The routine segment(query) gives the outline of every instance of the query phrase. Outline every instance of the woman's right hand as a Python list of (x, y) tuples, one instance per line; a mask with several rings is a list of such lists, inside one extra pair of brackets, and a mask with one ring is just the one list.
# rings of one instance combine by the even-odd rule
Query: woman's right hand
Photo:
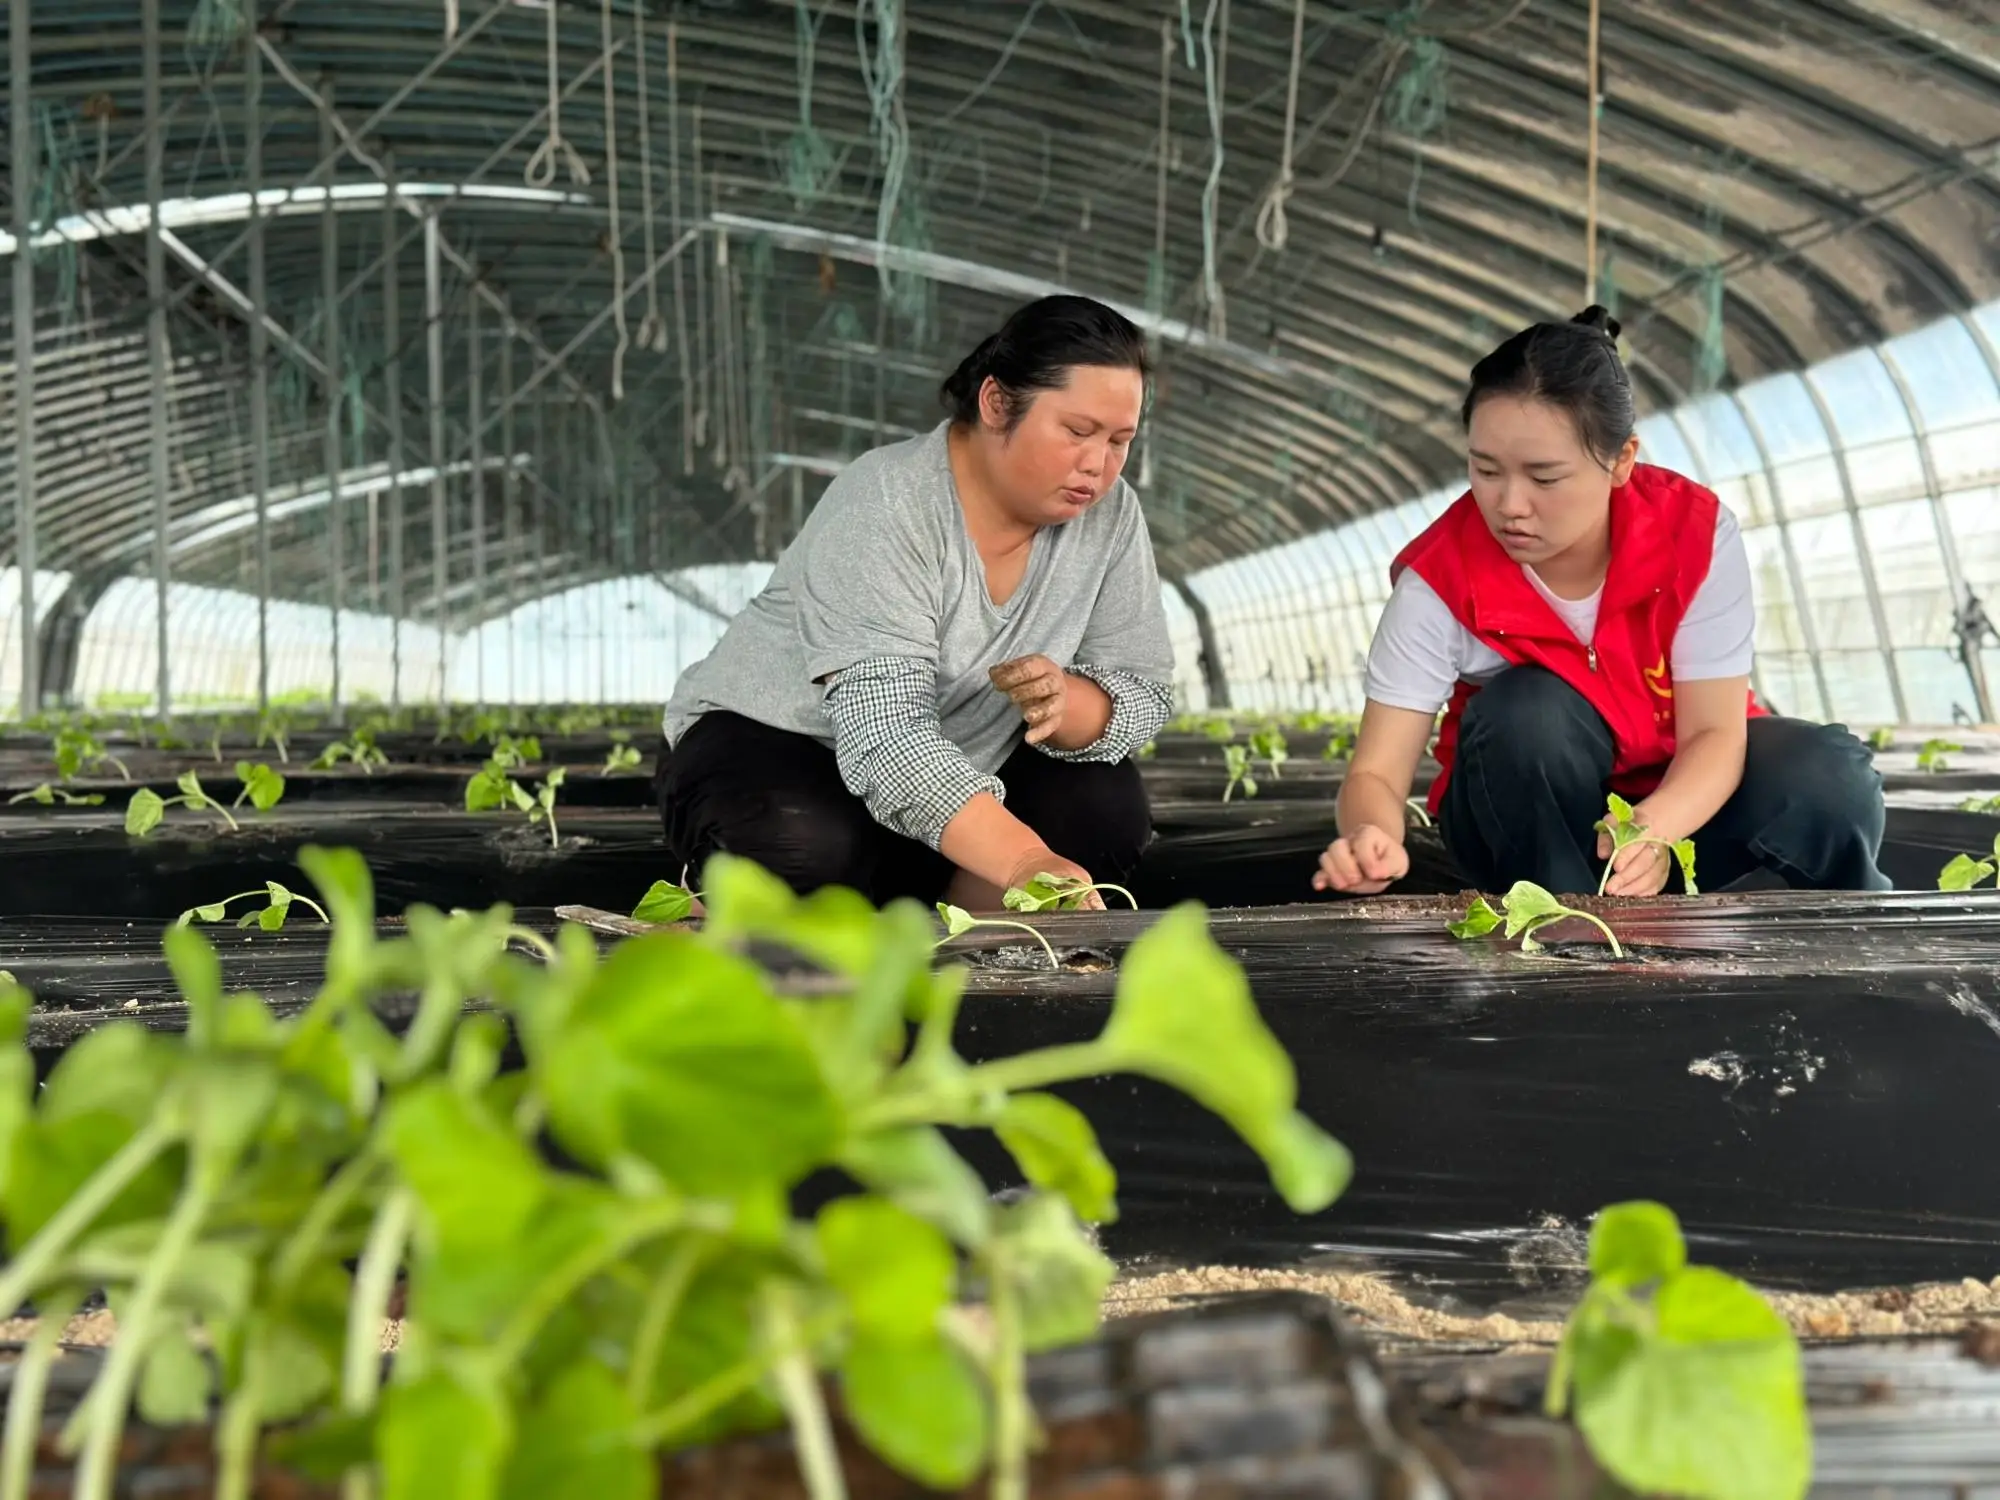
[[(1047, 874), (1088, 884), (1093, 880), (1091, 874), (1079, 865), (1058, 855), (1045, 847), (1028, 854), (1018, 862), (1009, 876), (1003, 890), (1025, 886), (1039, 875)], [(1080, 909), (1103, 910), (1104, 904), (1099, 891), (1089, 891), (1083, 899)]]
[(1402, 844), (1374, 825), (1362, 825), (1330, 844), (1321, 857), (1312, 881), (1313, 890), (1363, 895), (1374, 895), (1408, 874), (1410, 857)]

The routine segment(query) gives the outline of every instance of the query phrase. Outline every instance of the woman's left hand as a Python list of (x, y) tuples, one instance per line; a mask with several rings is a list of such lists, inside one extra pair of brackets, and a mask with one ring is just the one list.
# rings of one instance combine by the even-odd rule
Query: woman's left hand
[(1657, 894), (1664, 889), (1670, 874), (1671, 855), (1668, 849), (1656, 843), (1633, 843), (1614, 853), (1611, 836), (1601, 830), (1598, 835), (1597, 852), (1599, 858), (1612, 860), (1612, 872), (1603, 892), (1608, 896), (1644, 897)]
[(989, 676), (995, 688), (1009, 697), (1020, 711), (1027, 726), (1026, 743), (1041, 744), (1060, 729), (1067, 706), (1068, 677), (1060, 666), (1045, 655), (1035, 654), (1014, 659), (989, 669)]

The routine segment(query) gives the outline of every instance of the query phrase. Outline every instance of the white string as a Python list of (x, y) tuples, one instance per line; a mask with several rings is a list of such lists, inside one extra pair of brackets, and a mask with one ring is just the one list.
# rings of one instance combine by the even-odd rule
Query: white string
[(448, 43), (456, 39), (459, 27), (460, 14), (459, 9), (459, 0), (445, 0), (446, 23), (444, 40)]
[[(633, 0), (637, 38), (638, 101), (643, 197), (645, 263), (650, 269), (657, 266), (655, 224), (656, 210), (649, 113), (650, 78), (647, 66), (646, 41), (646, 19), (643, 13), (643, 0)], [(668, 335), (662, 314), (657, 276), (649, 272), (647, 280), (647, 311), (641, 322), (637, 339), (638, 347), (662, 355), (668, 349)]]
[(1206, 94), (1212, 146), (1210, 169), (1202, 200), (1202, 220), (1204, 247), (1203, 285), (1209, 335), (1218, 338), (1226, 338), (1226, 310), (1216, 266), (1216, 217), (1220, 181), (1224, 164), (1222, 103), (1214, 39), (1214, 25), (1220, 0), (1209, 0), (1201, 33)]
[(567, 168), (572, 181), (579, 185), (589, 185), (591, 178), (587, 165), (577, 151), (563, 136), (560, 119), (561, 97), (559, 36), (556, 0), (548, 0), (547, 41), (549, 134), (543, 144), (531, 158), (524, 174), (528, 186), (547, 187), (555, 178), (559, 157)]
[(613, 264), (614, 286), (614, 317), (619, 337), (613, 360), (612, 394), (615, 403), (624, 398), (624, 364), (631, 343), (626, 314), (626, 274), (621, 221), (618, 163), (619, 153), (616, 118), (616, 71), (613, 62), (612, 14), (614, 0), (601, 0), (601, 38), (604, 55), (604, 107), (610, 248)]
[(1281, 163), (1279, 175), (1260, 208), (1256, 224), (1257, 239), (1264, 248), (1276, 252), (1285, 251), (1288, 241), (1287, 204), (1294, 191), (1294, 147), (1301, 68), (1305, 0), (1296, 0)]

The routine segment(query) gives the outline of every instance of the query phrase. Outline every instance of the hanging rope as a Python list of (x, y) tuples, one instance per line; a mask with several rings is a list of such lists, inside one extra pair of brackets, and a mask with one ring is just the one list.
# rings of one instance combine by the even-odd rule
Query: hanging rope
[(562, 93), (560, 71), (560, 50), (558, 28), (558, 7), (554, 0), (548, 2), (546, 28), (549, 132), (543, 144), (530, 159), (524, 175), (529, 186), (546, 188), (554, 181), (559, 161), (566, 166), (572, 181), (579, 185), (588, 185), (591, 179), (588, 167), (578, 152), (563, 136), (560, 117)]
[(812, 103), (818, 22), (811, 15), (809, 0), (795, 0), (795, 20), (799, 109), (799, 120), (787, 143), (785, 178), (796, 208), (801, 212), (817, 204), (837, 172), (837, 163), (830, 145), (812, 123)]
[(668, 347), (668, 336), (661, 308), (657, 271), (656, 206), (649, 109), (650, 77), (647, 66), (646, 21), (643, 11), (644, 0), (633, 0), (637, 49), (638, 101), (645, 263), (647, 267), (647, 311), (641, 322), (636, 341), (641, 349), (658, 354), (664, 354)]
[[(680, 405), (684, 473), (691, 476), (695, 469), (693, 431), (689, 415), (689, 401), (694, 388), (691, 373), (689, 331), (683, 256), (676, 256), (673, 263), (674, 294), (680, 385)], [(677, 20), (668, 19), (669, 152), (670, 232), (676, 244), (682, 232), (681, 192), (682, 157), (679, 134)]]
[(447, 44), (456, 39), (460, 23), (459, 0), (445, 0), (445, 12), (446, 18), (444, 39)]
[(1169, 296), (1166, 253), (1168, 176), (1171, 150), (1171, 74), (1173, 55), (1173, 23), (1164, 16), (1161, 21), (1161, 42), (1158, 122), (1156, 144), (1156, 192), (1154, 242), (1148, 268), (1146, 299), (1148, 310), (1157, 316), (1165, 312)]
[(622, 402), (624, 395), (624, 364), (631, 342), (626, 313), (626, 276), (618, 169), (619, 149), (616, 114), (616, 74), (612, 28), (613, 0), (601, 0), (601, 42), (603, 50), (604, 117), (609, 225), (609, 247), (613, 268), (613, 314), (618, 337), (613, 359), (612, 394), (614, 402)]
[(1292, 43), (1282, 150), (1279, 175), (1261, 206), (1256, 225), (1256, 235), (1261, 246), (1275, 252), (1284, 252), (1288, 243), (1287, 204), (1294, 190), (1294, 152), (1299, 88), (1302, 63), (1305, 0), (1295, 0)]
[(1201, 35), (1205, 85), (1212, 148), (1210, 168), (1202, 199), (1203, 267), (1203, 289), (1209, 334), (1218, 338), (1226, 337), (1226, 311), (1216, 263), (1217, 208), (1224, 157), (1222, 122), (1222, 85), (1219, 79), (1213, 25), (1223, 0), (1209, 0)]
[(1586, 305), (1596, 304), (1598, 275), (1597, 244), (1599, 133), (1600, 15), (1599, 0), (1590, 0), (1586, 70), (1588, 121), (1586, 236)]

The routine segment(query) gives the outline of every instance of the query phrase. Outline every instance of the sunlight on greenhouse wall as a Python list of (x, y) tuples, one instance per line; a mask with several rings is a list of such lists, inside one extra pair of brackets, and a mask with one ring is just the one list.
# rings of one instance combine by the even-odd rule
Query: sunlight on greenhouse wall
[[(1958, 654), (1955, 620), (1967, 589), (1992, 608), (2000, 599), (2000, 302), (1895, 340), (1648, 418), (1639, 425), (1644, 457), (1710, 484), (1742, 522), (1759, 604), (1757, 689), (1775, 707), (1815, 719), (1941, 724), (1976, 716), (1973, 684)], [(1202, 571), (1189, 582), (1210, 608), (1237, 707), (1360, 709), (1367, 646), (1388, 591), (1388, 566), (1399, 548), (1463, 491), (1455, 484), (1364, 520)], [(2000, 650), (1990, 640), (1980, 654), (1989, 683), (2000, 693)]]

